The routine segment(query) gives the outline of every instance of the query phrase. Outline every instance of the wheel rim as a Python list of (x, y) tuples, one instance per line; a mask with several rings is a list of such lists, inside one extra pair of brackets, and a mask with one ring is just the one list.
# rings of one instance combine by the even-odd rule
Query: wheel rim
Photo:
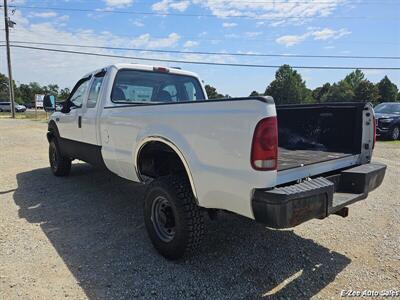
[(398, 127), (396, 127), (393, 129), (392, 137), (395, 141), (396, 140), (399, 138), (400, 130)]
[(170, 202), (166, 198), (162, 196), (158, 196), (152, 203), (151, 216), (151, 220), (156, 233), (159, 238), (164, 242), (168, 242), (172, 241), (175, 235), (175, 219), (172, 208)]
[(56, 151), (57, 152), (54, 146), (54, 144), (51, 148), (50, 155), (50, 162), (51, 166), (54, 171), (57, 169), (57, 155)]

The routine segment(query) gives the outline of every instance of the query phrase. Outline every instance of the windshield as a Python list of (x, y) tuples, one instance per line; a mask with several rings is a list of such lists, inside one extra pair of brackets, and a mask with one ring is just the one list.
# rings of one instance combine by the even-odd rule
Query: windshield
[(118, 103), (168, 103), (204, 100), (205, 98), (202, 88), (197, 78), (191, 76), (147, 71), (129, 70), (120, 70), (117, 74), (114, 83), (113, 89), (111, 95), (111, 101)]
[(396, 114), (400, 115), (400, 103), (384, 103), (377, 105), (374, 109), (375, 112), (379, 113)]

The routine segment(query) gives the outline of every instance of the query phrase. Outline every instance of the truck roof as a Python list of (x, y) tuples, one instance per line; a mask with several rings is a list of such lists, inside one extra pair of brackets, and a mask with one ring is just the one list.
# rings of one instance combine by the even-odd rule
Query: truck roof
[(109, 66), (109, 67), (113, 67), (119, 70), (120, 69), (144, 70), (149, 71), (153, 71), (155, 67), (156, 68), (167, 68), (169, 71), (169, 73), (181, 75), (193, 76), (194, 77), (199, 78), (199, 76), (193, 72), (182, 70), (178, 68), (174, 67), (170, 67), (157, 65), (145, 65), (141, 64), (125, 63), (117, 63), (119, 64), (114, 64)]

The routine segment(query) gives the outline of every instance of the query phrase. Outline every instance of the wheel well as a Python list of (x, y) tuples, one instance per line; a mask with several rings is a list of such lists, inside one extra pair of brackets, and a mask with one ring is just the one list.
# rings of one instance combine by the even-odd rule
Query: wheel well
[(140, 175), (143, 175), (151, 178), (155, 178), (168, 175), (175, 174), (184, 174), (188, 176), (184, 165), (181, 159), (177, 153), (171, 147), (166, 144), (162, 142), (156, 141), (150, 141), (142, 147), (138, 155), (137, 162), (137, 168)]

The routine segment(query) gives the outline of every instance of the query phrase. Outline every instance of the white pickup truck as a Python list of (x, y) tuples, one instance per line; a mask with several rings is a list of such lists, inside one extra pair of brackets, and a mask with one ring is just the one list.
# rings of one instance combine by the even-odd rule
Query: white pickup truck
[(121, 177), (148, 185), (144, 203), (144, 220), (150, 239), (157, 250), (168, 259), (178, 259), (190, 250), (196, 249), (204, 232), (203, 217), (208, 213), (212, 218), (220, 210), (229, 211), (255, 220), (273, 228), (290, 228), (314, 218), (322, 219), (331, 214), (347, 216), (348, 205), (367, 197), (369, 192), (378, 187), (384, 178), (386, 165), (370, 163), (375, 141), (375, 120), (371, 103), (335, 103), (276, 106), (272, 97), (257, 97), (208, 100), (204, 87), (196, 74), (178, 69), (131, 64), (116, 64), (88, 74), (78, 81), (61, 111), (52, 113), (48, 126), (49, 156), (52, 173), (57, 176), (69, 175), (72, 160), (77, 159), (106, 168)]

